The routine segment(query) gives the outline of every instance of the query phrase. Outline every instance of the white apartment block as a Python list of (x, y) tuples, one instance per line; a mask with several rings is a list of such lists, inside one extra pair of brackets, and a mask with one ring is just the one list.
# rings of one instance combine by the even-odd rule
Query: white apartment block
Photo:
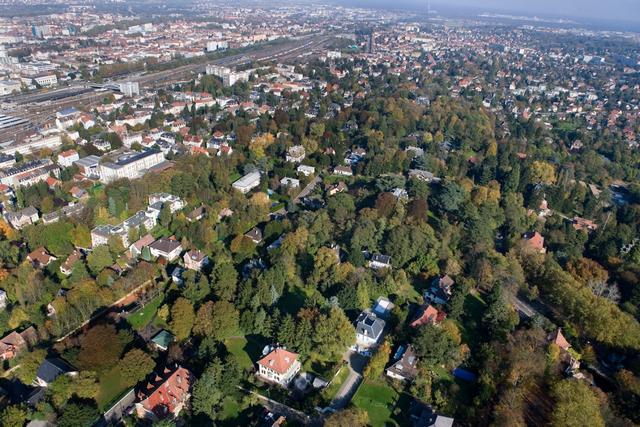
[(130, 179), (136, 179), (142, 176), (149, 169), (165, 161), (164, 154), (160, 151), (146, 151), (138, 153), (122, 156), (114, 163), (106, 163), (98, 165), (98, 173), (102, 182), (109, 183), (123, 178)]

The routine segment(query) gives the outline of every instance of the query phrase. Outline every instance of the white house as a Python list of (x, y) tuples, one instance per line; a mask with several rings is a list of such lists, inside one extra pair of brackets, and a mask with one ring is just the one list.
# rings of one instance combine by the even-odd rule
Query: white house
[(297, 145), (289, 148), (286, 155), (286, 161), (293, 163), (299, 163), (304, 159), (306, 155), (305, 148), (301, 145)]
[(72, 166), (75, 161), (79, 160), (79, 155), (77, 151), (72, 149), (70, 150), (64, 151), (58, 154), (57, 163), (61, 166), (66, 168)]
[(315, 168), (311, 166), (303, 165), (299, 165), (297, 169), (297, 172), (305, 176), (309, 176), (314, 174), (315, 172)]
[(288, 351), (283, 348), (277, 348), (270, 352), (263, 358), (257, 362), (259, 368), (257, 374), (263, 380), (281, 385), (286, 387), (301, 369), (301, 365), (298, 359), (298, 354)]
[(359, 316), (356, 323), (356, 345), (363, 347), (370, 347), (376, 345), (379, 341), (382, 335), (386, 322), (382, 319), (376, 316), (375, 314), (368, 311), (363, 311)]
[(179, 256), (182, 251), (182, 246), (178, 241), (162, 237), (151, 244), (149, 246), (151, 253), (154, 257), (162, 257), (169, 261), (173, 261)]

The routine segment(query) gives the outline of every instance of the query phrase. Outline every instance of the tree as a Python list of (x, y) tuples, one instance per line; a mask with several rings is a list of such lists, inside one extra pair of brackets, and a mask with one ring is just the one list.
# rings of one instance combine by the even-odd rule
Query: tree
[(194, 333), (205, 336), (211, 336), (220, 341), (235, 334), (238, 330), (239, 326), (239, 313), (233, 304), (226, 301), (219, 301), (217, 302), (208, 302), (199, 309), (196, 316), (194, 328)]
[(155, 367), (156, 363), (147, 353), (139, 349), (133, 349), (126, 353), (119, 363), (118, 367), (121, 373), (121, 377), (123, 381), (123, 386), (128, 387), (133, 386), (144, 379)]
[(501, 340), (505, 340), (510, 332), (513, 330), (518, 323), (518, 316), (514, 309), (507, 303), (502, 293), (501, 284), (494, 284), (487, 300), (487, 308), (483, 316), (483, 323), (492, 337)]
[(359, 408), (350, 408), (339, 411), (333, 413), (325, 419), (325, 427), (365, 427), (369, 425), (369, 417), (367, 412)]
[(90, 270), (95, 277), (105, 268), (113, 264), (113, 259), (110, 251), (107, 245), (101, 245), (94, 249), (87, 257), (87, 263)]
[(0, 414), (0, 425), (7, 427), (23, 427), (27, 419), (28, 414), (27, 410), (24, 406), (20, 405), (10, 405), (5, 408)]
[(226, 262), (216, 263), (212, 273), (212, 285), (214, 293), (219, 299), (230, 301), (234, 298), (237, 290), (237, 286), (238, 274), (231, 262)]
[(448, 332), (437, 326), (429, 324), (421, 326), (416, 336), (413, 341), (414, 347), (418, 356), (422, 363), (432, 367), (446, 363), (449, 364), (454, 363), (460, 358), (460, 349)]
[(383, 192), (378, 195), (375, 203), (375, 207), (380, 217), (389, 217), (393, 211), (396, 205), (397, 201), (396, 197), (391, 193), (387, 192)]
[(364, 377), (369, 380), (375, 380), (381, 377), (388, 362), (391, 352), (391, 347), (388, 341), (385, 341), (377, 350), (370, 360), (364, 371)]
[(60, 427), (86, 427), (91, 425), (96, 421), (99, 416), (99, 413), (95, 407), (84, 403), (69, 403), (64, 408), (61, 415), (58, 419), (57, 425)]
[(444, 183), (435, 200), (435, 206), (441, 213), (446, 214), (457, 215), (462, 206), (463, 203), (467, 197), (467, 192), (462, 186), (455, 182), (449, 181)]
[(355, 329), (340, 307), (333, 306), (327, 315), (322, 315), (318, 317), (315, 323), (315, 332), (313, 340), (318, 346), (317, 351), (320, 358), (329, 359), (338, 357), (355, 341)]
[(81, 368), (85, 370), (98, 371), (103, 371), (111, 368), (117, 364), (124, 349), (131, 340), (131, 335), (123, 332), (117, 333), (115, 326), (110, 324), (106, 325), (95, 325), (80, 337), (80, 351), (78, 355), (78, 363)]
[(531, 183), (538, 183), (551, 184), (555, 183), (556, 179), (556, 172), (554, 166), (549, 163), (541, 161), (534, 161), (529, 168), (530, 178)]
[(39, 367), (46, 357), (46, 351), (42, 349), (37, 349), (21, 356), (19, 360), (19, 367), (16, 372), (16, 376), (25, 384), (31, 384), (36, 378), (36, 374)]
[(587, 425), (597, 427), (604, 427), (605, 425), (600, 408), (600, 403), (597, 397), (589, 387), (583, 382), (570, 379), (566, 379), (559, 382), (553, 387), (552, 394), (556, 402), (556, 406), (552, 412), (552, 418), (551, 422), (553, 426), (561, 427), (579, 427)]
[(193, 389), (193, 410), (195, 414), (202, 413), (208, 415), (211, 419), (215, 419), (221, 403), (225, 395), (219, 386), (218, 382), (222, 373), (223, 367), (219, 360), (217, 360), (210, 364), (202, 375), (195, 383)]
[(170, 329), (179, 341), (183, 341), (189, 337), (194, 324), (195, 316), (193, 305), (185, 298), (180, 297), (176, 300), (171, 309), (171, 319), (169, 325)]

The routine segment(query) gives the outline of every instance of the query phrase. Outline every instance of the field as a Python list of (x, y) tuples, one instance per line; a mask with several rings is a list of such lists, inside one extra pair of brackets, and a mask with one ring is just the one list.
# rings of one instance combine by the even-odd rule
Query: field
[(163, 296), (159, 295), (153, 299), (148, 303), (141, 309), (131, 314), (127, 319), (132, 328), (138, 330), (144, 327), (151, 322), (157, 311), (163, 301)]
[(121, 378), (119, 369), (115, 368), (100, 377), (99, 392), (96, 400), (100, 409), (105, 410), (109, 409), (129, 388), (123, 388), (121, 384)]
[(261, 337), (253, 335), (246, 336), (233, 337), (225, 340), (225, 346), (228, 352), (235, 356), (236, 360), (242, 369), (246, 370), (250, 370), (254, 368), (255, 362), (260, 359), (263, 347), (266, 343)]
[(406, 425), (407, 420), (403, 418), (408, 414), (408, 407), (412, 397), (405, 394), (400, 394), (385, 384), (376, 382), (364, 381), (353, 398), (352, 402), (355, 406), (364, 410), (369, 414), (369, 424), (374, 427), (395, 426)]

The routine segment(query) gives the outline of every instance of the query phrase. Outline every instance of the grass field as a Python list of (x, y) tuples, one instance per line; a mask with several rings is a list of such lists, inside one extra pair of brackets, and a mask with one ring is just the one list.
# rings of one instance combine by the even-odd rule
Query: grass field
[(159, 295), (148, 303), (141, 309), (131, 314), (127, 319), (132, 328), (137, 330), (142, 328), (146, 326), (152, 320), (163, 301), (163, 295)]
[(99, 409), (104, 410), (109, 409), (129, 388), (122, 387), (120, 373), (119, 369), (115, 368), (100, 377), (99, 390), (97, 398)]
[(262, 351), (265, 345), (268, 343), (263, 337), (255, 335), (243, 336), (233, 337), (225, 340), (225, 346), (229, 352), (234, 355), (241, 368), (249, 370), (254, 368), (255, 362), (261, 358)]
[[(364, 410), (369, 414), (369, 424), (374, 427), (395, 426), (404, 425), (394, 414), (396, 408), (401, 409), (408, 405), (408, 396), (402, 396), (385, 384), (381, 383), (374, 383), (366, 380), (360, 387), (353, 398), (352, 402), (355, 406)], [(400, 409), (400, 413), (406, 415), (406, 411)]]

